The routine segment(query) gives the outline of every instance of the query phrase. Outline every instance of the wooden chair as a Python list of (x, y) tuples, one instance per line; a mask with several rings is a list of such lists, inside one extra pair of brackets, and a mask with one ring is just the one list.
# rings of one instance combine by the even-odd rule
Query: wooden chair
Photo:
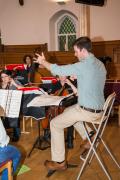
[(27, 134), (31, 132), (27, 131), (26, 130), (26, 121), (29, 120), (30, 120), (30, 126), (33, 127), (33, 118), (30, 116), (23, 116), (22, 123), (22, 132), (21, 133)]
[(0, 174), (3, 170), (7, 169), (8, 171), (8, 180), (13, 180), (12, 171), (12, 161), (10, 160), (5, 162), (4, 162), (0, 164)]

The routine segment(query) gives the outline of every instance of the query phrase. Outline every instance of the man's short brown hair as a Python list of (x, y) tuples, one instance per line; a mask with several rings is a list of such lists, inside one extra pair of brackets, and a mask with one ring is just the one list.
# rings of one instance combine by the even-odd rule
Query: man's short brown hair
[(89, 52), (91, 51), (92, 47), (92, 43), (89, 37), (86, 36), (82, 36), (84, 37), (81, 37), (75, 40), (73, 44), (73, 46), (77, 46), (80, 50), (84, 48)]

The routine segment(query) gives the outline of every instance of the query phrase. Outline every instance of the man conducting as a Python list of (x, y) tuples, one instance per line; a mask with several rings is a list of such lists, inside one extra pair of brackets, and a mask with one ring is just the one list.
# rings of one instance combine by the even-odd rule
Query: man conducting
[(84, 36), (77, 39), (73, 44), (75, 55), (78, 58), (78, 62), (74, 64), (64, 65), (61, 66), (56, 64), (52, 64), (46, 61), (44, 54), (42, 52), (42, 55), (36, 54), (37, 57), (34, 62), (38, 63), (42, 65), (49, 70), (55, 75), (59, 75), (59, 76), (63, 75), (66, 76), (75, 75), (77, 76), (78, 96), (78, 103), (69, 107), (65, 109), (65, 111), (61, 114), (52, 119), (50, 123), (51, 137), (51, 152), (52, 160), (50, 161), (46, 160), (45, 162), (45, 166), (50, 170), (64, 170), (67, 168), (67, 164), (65, 158), (65, 151), (64, 132), (64, 128), (66, 128), (73, 125), (74, 127), (78, 132), (81, 136), (84, 141), (86, 139), (86, 135), (83, 128), (83, 121), (90, 122), (96, 120), (96, 119), (101, 117), (104, 103), (104, 88), (106, 77), (106, 70), (102, 62), (101, 62), (91, 53), (92, 45), (91, 41), (88, 37)]

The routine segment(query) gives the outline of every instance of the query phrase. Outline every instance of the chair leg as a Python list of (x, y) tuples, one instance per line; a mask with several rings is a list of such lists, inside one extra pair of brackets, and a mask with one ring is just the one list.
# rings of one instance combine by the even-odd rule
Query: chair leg
[(33, 127), (33, 120), (31, 116), (30, 121), (31, 127)]
[(25, 124), (26, 119), (24, 118), (27, 118), (23, 116), (22, 123), (23, 121), (22, 125), (22, 129), (21, 133), (27, 134), (31, 132), (26, 131)]
[(25, 117), (23, 117), (23, 132), (25, 132)]
[(79, 173), (77, 179), (78, 180), (80, 179), (80, 175), (81, 176), (84, 169), (87, 164), (87, 161), (90, 159), (88, 159), (90, 156), (90, 152), (91, 154), (92, 150), (95, 155), (102, 168), (109, 180), (111, 180), (111, 178), (105, 167), (99, 157), (96, 151), (93, 146), (93, 142), (88, 153), (84, 161)]
[(93, 150), (97, 159), (98, 159), (98, 161), (100, 164), (102, 168), (109, 180), (113, 180), (112, 179), (107, 171), (105, 167), (101, 161), (99, 157), (94, 148), (93, 149)]
[(108, 153), (112, 159), (118, 167), (119, 169), (120, 167), (120, 165), (119, 164), (113, 155), (110, 151), (108, 147), (103, 140), (102, 138), (101, 141), (103, 144)]
[(81, 175), (82, 175), (82, 173), (84, 169), (87, 164), (88, 158), (90, 154), (91, 150), (92, 149), (90, 149), (86, 157), (86, 159), (85, 159), (81, 168), (78, 175), (77, 180), (79, 180)]
[[(94, 154), (95, 155), (102, 168), (109, 180), (111, 180), (111, 178), (105, 167), (99, 157), (96, 151), (96, 148), (100, 142), (97, 141), (99, 137), (98, 132), (96, 134), (92, 143), (91, 141), (88, 134), (85, 124), (84, 122), (84, 129), (88, 140), (90, 144), (90, 148), (87, 155), (85, 159), (78, 175), (77, 180), (79, 180), (81, 175), (82, 175), (82, 173), (84, 169), (87, 164), (88, 161), (91, 162), (93, 158)], [(91, 158), (90, 156), (91, 153)], [(90, 161), (89, 159), (90, 157)], [(101, 141), (101, 138), (100, 139)]]
[[(111, 158), (117, 166), (119, 169), (120, 167), (120, 165), (115, 158), (108, 147), (104, 141), (101, 137), (98, 137), (99, 139), (100, 140), (107, 151)], [(93, 154), (92, 154), (89, 162), (90, 164), (94, 156), (94, 151)], [(98, 141), (96, 144), (96, 148), (99, 144), (99, 143)], [(94, 125), (94, 127), (96, 131), (96, 127)]]
[[(3, 170), (7, 169), (8, 171), (8, 180), (13, 180), (12, 169), (12, 161), (8, 161), (7, 163), (3, 165), (4, 166), (0, 168), (0, 174)], [(0, 179), (1, 179), (1, 178), (0, 177)]]
[(12, 161), (9, 161), (11, 162), (7, 162), (9, 163), (8, 170), (8, 180), (13, 180), (12, 171)]

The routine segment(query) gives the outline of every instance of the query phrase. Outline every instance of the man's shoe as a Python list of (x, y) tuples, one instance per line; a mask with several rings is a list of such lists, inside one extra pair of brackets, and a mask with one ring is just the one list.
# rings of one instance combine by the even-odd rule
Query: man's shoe
[(65, 161), (61, 163), (59, 163), (54, 161), (50, 161), (46, 160), (44, 164), (48, 170), (53, 170), (54, 171), (55, 170), (62, 171), (67, 169), (67, 163)]

